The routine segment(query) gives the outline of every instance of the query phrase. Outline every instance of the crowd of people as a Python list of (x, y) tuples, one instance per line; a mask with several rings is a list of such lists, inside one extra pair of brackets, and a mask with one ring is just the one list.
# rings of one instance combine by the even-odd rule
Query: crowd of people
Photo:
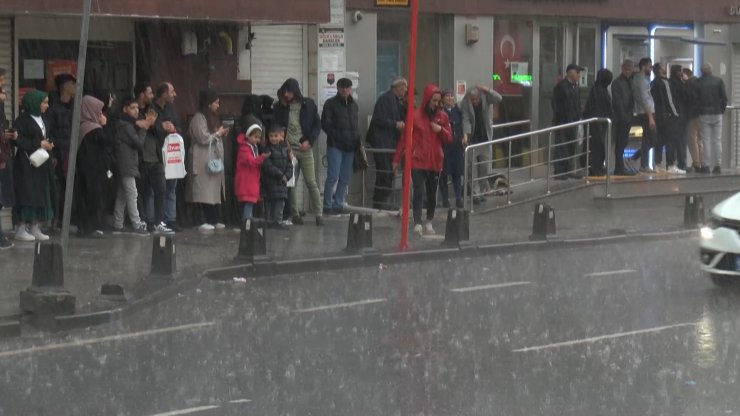
[[(580, 66), (573, 64), (568, 66), (565, 78), (555, 87), (552, 103), (555, 125), (562, 125), (593, 117), (611, 118), (614, 124), (614, 175), (634, 175), (639, 173), (628, 168), (623, 157), (633, 124), (638, 123), (642, 129), (641, 147), (632, 158), (640, 161), (639, 174), (665, 173), (682, 175), (691, 172), (706, 174), (720, 174), (722, 162), (722, 121), (728, 102), (725, 86), (721, 78), (714, 76), (711, 64), (702, 65), (700, 78), (695, 77), (691, 69), (676, 64), (668, 68), (662, 63), (653, 63), (649, 57), (639, 60), (637, 73), (633, 61), (625, 60), (621, 66), (621, 72), (615, 79), (611, 71), (603, 68), (598, 72), (582, 115), (579, 90)], [(576, 160), (577, 128), (560, 130), (556, 138), (554, 178), (559, 179), (578, 178)], [(589, 175), (602, 177), (606, 172), (606, 126), (598, 123), (590, 126), (589, 148), (590, 156), (588, 163)], [(582, 158), (581, 166), (587, 165)]]
[[(347, 189), (353, 170), (355, 152), (360, 146), (357, 105), (352, 96), (352, 82), (348, 79), (339, 79), (337, 96), (326, 102), (321, 118), (315, 101), (303, 95), (296, 80), (288, 79), (278, 91), (277, 101), (267, 96), (247, 96), (242, 109), (242, 117), (235, 123), (225, 122), (219, 112), (220, 100), (216, 93), (207, 90), (200, 94), (200, 107), (185, 127), (174, 108), (177, 93), (171, 82), (136, 84), (131, 95), (118, 100), (107, 91), (85, 94), (79, 104), (81, 112), (71, 217), (79, 237), (102, 238), (107, 233), (147, 236), (152, 233), (171, 234), (182, 230), (177, 219), (178, 192), (184, 192), (184, 199), (200, 217), (196, 222), (198, 231), (210, 232), (262, 215), (274, 229), (285, 229), (292, 224), (304, 224), (296, 199), (295, 183), (302, 176), (310, 195), (310, 212), (314, 214), (317, 227), (323, 225), (323, 215), (344, 214)], [(23, 94), (20, 117), (11, 123), (5, 116), (4, 108), (6, 97), (2, 89), (7, 71), (0, 69), (0, 207), (12, 207), (14, 242), (47, 241), (50, 233), (61, 227), (69, 169), (76, 80), (70, 73), (55, 77), (56, 90), (50, 93), (34, 89)], [(322, 129), (328, 134), (328, 167), (323, 204), (315, 173), (314, 148)], [(0, 228), (0, 249), (14, 246)]]
[[(344, 77), (337, 82), (337, 94), (325, 102), (320, 117), (316, 102), (302, 94), (298, 80), (288, 78), (277, 92), (277, 101), (267, 96), (247, 96), (238, 122), (226, 124), (219, 112), (220, 100), (216, 92), (202, 91), (198, 110), (184, 127), (174, 107), (177, 94), (171, 82), (136, 84), (131, 95), (117, 102), (107, 90), (83, 95), (71, 217), (81, 237), (100, 238), (107, 232), (146, 235), (181, 231), (177, 218), (178, 189), (184, 190), (184, 200), (198, 212), (197, 229), (208, 233), (257, 216), (264, 217), (271, 228), (282, 229), (303, 224), (295, 184), (303, 177), (316, 225), (323, 226), (325, 216), (346, 214), (346, 193), (362, 149), (357, 104), (352, 95), (352, 81)], [(642, 148), (634, 157), (641, 160), (641, 172), (684, 174), (689, 171), (720, 174), (722, 155), (722, 115), (728, 102), (723, 81), (712, 75), (711, 64), (702, 65), (702, 78), (695, 79), (688, 68), (672, 65), (669, 79), (665, 66), (645, 58), (639, 62), (639, 72), (633, 74), (634, 63), (626, 59), (616, 80), (608, 69), (599, 70), (585, 106), (581, 107), (579, 88), (581, 67), (569, 64), (565, 78), (556, 85), (553, 95), (554, 124), (560, 125), (591, 117), (608, 117), (614, 121), (615, 175), (632, 175), (622, 158), (634, 120), (643, 126)], [(449, 182), (454, 190), (455, 207), (463, 208), (464, 147), (493, 140), (492, 107), (500, 104), (503, 96), (484, 84), (468, 89), (459, 106), (454, 93), (431, 84), (424, 89), (420, 105), (414, 113), (411, 138), (405, 136), (407, 80), (399, 76), (376, 102), (365, 142), (374, 148), (375, 174), (374, 209), (397, 209), (392, 197), (395, 174), (405, 155), (406, 140), (412, 139), (412, 203), (415, 234), (434, 234), (433, 222), (439, 192), (444, 207), (450, 207)], [(76, 79), (68, 73), (55, 77), (56, 91), (30, 90), (23, 96), (20, 115), (12, 124), (5, 120), (3, 84), (6, 72), (0, 68), (0, 207), (12, 207), (15, 241), (48, 241), (48, 230), (60, 227), (69, 168)], [(555, 179), (577, 178), (577, 129), (565, 129), (555, 135)], [(579, 161), (593, 176), (606, 173), (606, 125), (593, 125), (589, 137), (590, 160)], [(322, 198), (316, 176), (314, 148), (323, 129), (327, 138), (327, 174)], [(492, 179), (492, 148), (486, 147), (476, 154), (477, 177)], [(481, 180), (473, 192), (475, 204), (484, 201), (492, 186), (490, 180)], [(0, 227), (0, 249), (13, 246)], [(691, 156), (691, 166), (687, 166), (687, 149)]]

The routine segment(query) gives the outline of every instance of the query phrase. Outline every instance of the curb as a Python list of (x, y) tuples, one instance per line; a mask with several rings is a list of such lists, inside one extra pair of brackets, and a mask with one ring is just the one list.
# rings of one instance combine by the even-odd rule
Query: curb
[(508, 254), (529, 251), (537, 249), (548, 250), (588, 246), (596, 244), (608, 244), (630, 242), (653, 241), (679, 237), (686, 237), (696, 233), (696, 230), (677, 229), (640, 233), (627, 233), (579, 238), (552, 238), (547, 240), (473, 245), (463, 245), (459, 247), (405, 252), (372, 253), (360, 255), (339, 255), (313, 259), (260, 262), (242, 264), (205, 270), (202, 275), (210, 280), (227, 281), (235, 277), (260, 278), (276, 275), (289, 275), (309, 272), (328, 271), (375, 266), (379, 264), (401, 264), (435, 260), (446, 260), (464, 257), (480, 257), (497, 254)]

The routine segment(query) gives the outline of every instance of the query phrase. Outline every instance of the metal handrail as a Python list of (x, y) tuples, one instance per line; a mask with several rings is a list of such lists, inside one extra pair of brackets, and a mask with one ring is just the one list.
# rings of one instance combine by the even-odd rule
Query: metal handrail
[[(579, 121), (518, 134), (485, 142), (467, 146), (464, 155), (465, 164), (463, 184), (466, 196), (469, 190), (469, 198), (465, 198), (465, 209), (472, 212), (474, 195), (473, 189), (474, 185), (471, 180), (475, 180), (475, 174), (471, 160), (471, 155), (479, 149), (504, 144), (508, 144), (507, 189), (507, 203), (511, 203), (511, 178), (512, 166), (511, 161), (514, 156), (511, 152), (511, 145), (513, 141), (521, 139), (535, 137), (544, 134), (548, 134), (548, 142), (546, 147), (540, 149), (546, 149), (548, 153), (547, 161), (537, 166), (547, 166), (546, 180), (547, 184), (547, 193), (550, 194), (550, 168), (553, 162), (552, 154), (552, 133), (575, 128), (586, 125), (585, 137), (586, 141), (586, 169), (590, 165), (588, 160), (590, 151), (589, 147), (590, 125), (594, 123), (607, 123), (606, 149), (611, 148), (612, 136), (612, 119), (595, 117)], [(607, 169), (605, 192), (609, 196), (610, 176)], [(610, 161), (610, 152), (607, 150), (605, 162), (608, 168)], [(563, 160), (567, 160), (584, 155), (580, 153)]]

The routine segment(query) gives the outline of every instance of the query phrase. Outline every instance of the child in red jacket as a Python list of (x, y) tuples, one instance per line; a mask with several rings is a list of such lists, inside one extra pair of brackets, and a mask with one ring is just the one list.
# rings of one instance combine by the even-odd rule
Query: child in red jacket
[(253, 124), (245, 131), (237, 136), (238, 149), (234, 189), (238, 201), (244, 203), (243, 214), (243, 221), (252, 218), (254, 204), (258, 202), (260, 197), (260, 176), (261, 164), (271, 155), (268, 153), (259, 154), (258, 145), (262, 137), (262, 129), (258, 124)]

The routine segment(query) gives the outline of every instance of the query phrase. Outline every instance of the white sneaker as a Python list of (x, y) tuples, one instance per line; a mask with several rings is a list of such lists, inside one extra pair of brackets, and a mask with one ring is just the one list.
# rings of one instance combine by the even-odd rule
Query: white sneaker
[(431, 221), (429, 222), (427, 222), (424, 227), (424, 234), (429, 235), (435, 235), (436, 233), (434, 229), (433, 228)]
[(420, 238), (423, 236), (424, 232), (423, 227), (421, 224), (418, 224), (414, 226), (414, 234), (415, 234)]
[(671, 174), (677, 174), (682, 175), (686, 174), (686, 171), (678, 168), (674, 165), (668, 167), (667, 172)]
[(222, 223), (219, 223), (215, 224), (215, 229), (218, 230), (222, 230), (226, 228), (226, 225)]
[(50, 239), (50, 237), (42, 233), (38, 225), (38, 223), (31, 228), (30, 233), (36, 240), (41, 241), (46, 241)]
[(212, 225), (205, 223), (198, 227), (198, 231), (202, 232), (206, 232), (213, 231), (217, 228)]
[(174, 231), (167, 227), (165, 223), (163, 222), (154, 227), (154, 233), (157, 234), (170, 234), (168, 235), (174, 234)]
[(30, 242), (37, 240), (34, 236), (29, 233), (25, 225), (19, 225), (15, 235), (15, 241)]
[(656, 173), (667, 173), (667, 171), (660, 165), (656, 165), (654, 171), (655, 169)]

